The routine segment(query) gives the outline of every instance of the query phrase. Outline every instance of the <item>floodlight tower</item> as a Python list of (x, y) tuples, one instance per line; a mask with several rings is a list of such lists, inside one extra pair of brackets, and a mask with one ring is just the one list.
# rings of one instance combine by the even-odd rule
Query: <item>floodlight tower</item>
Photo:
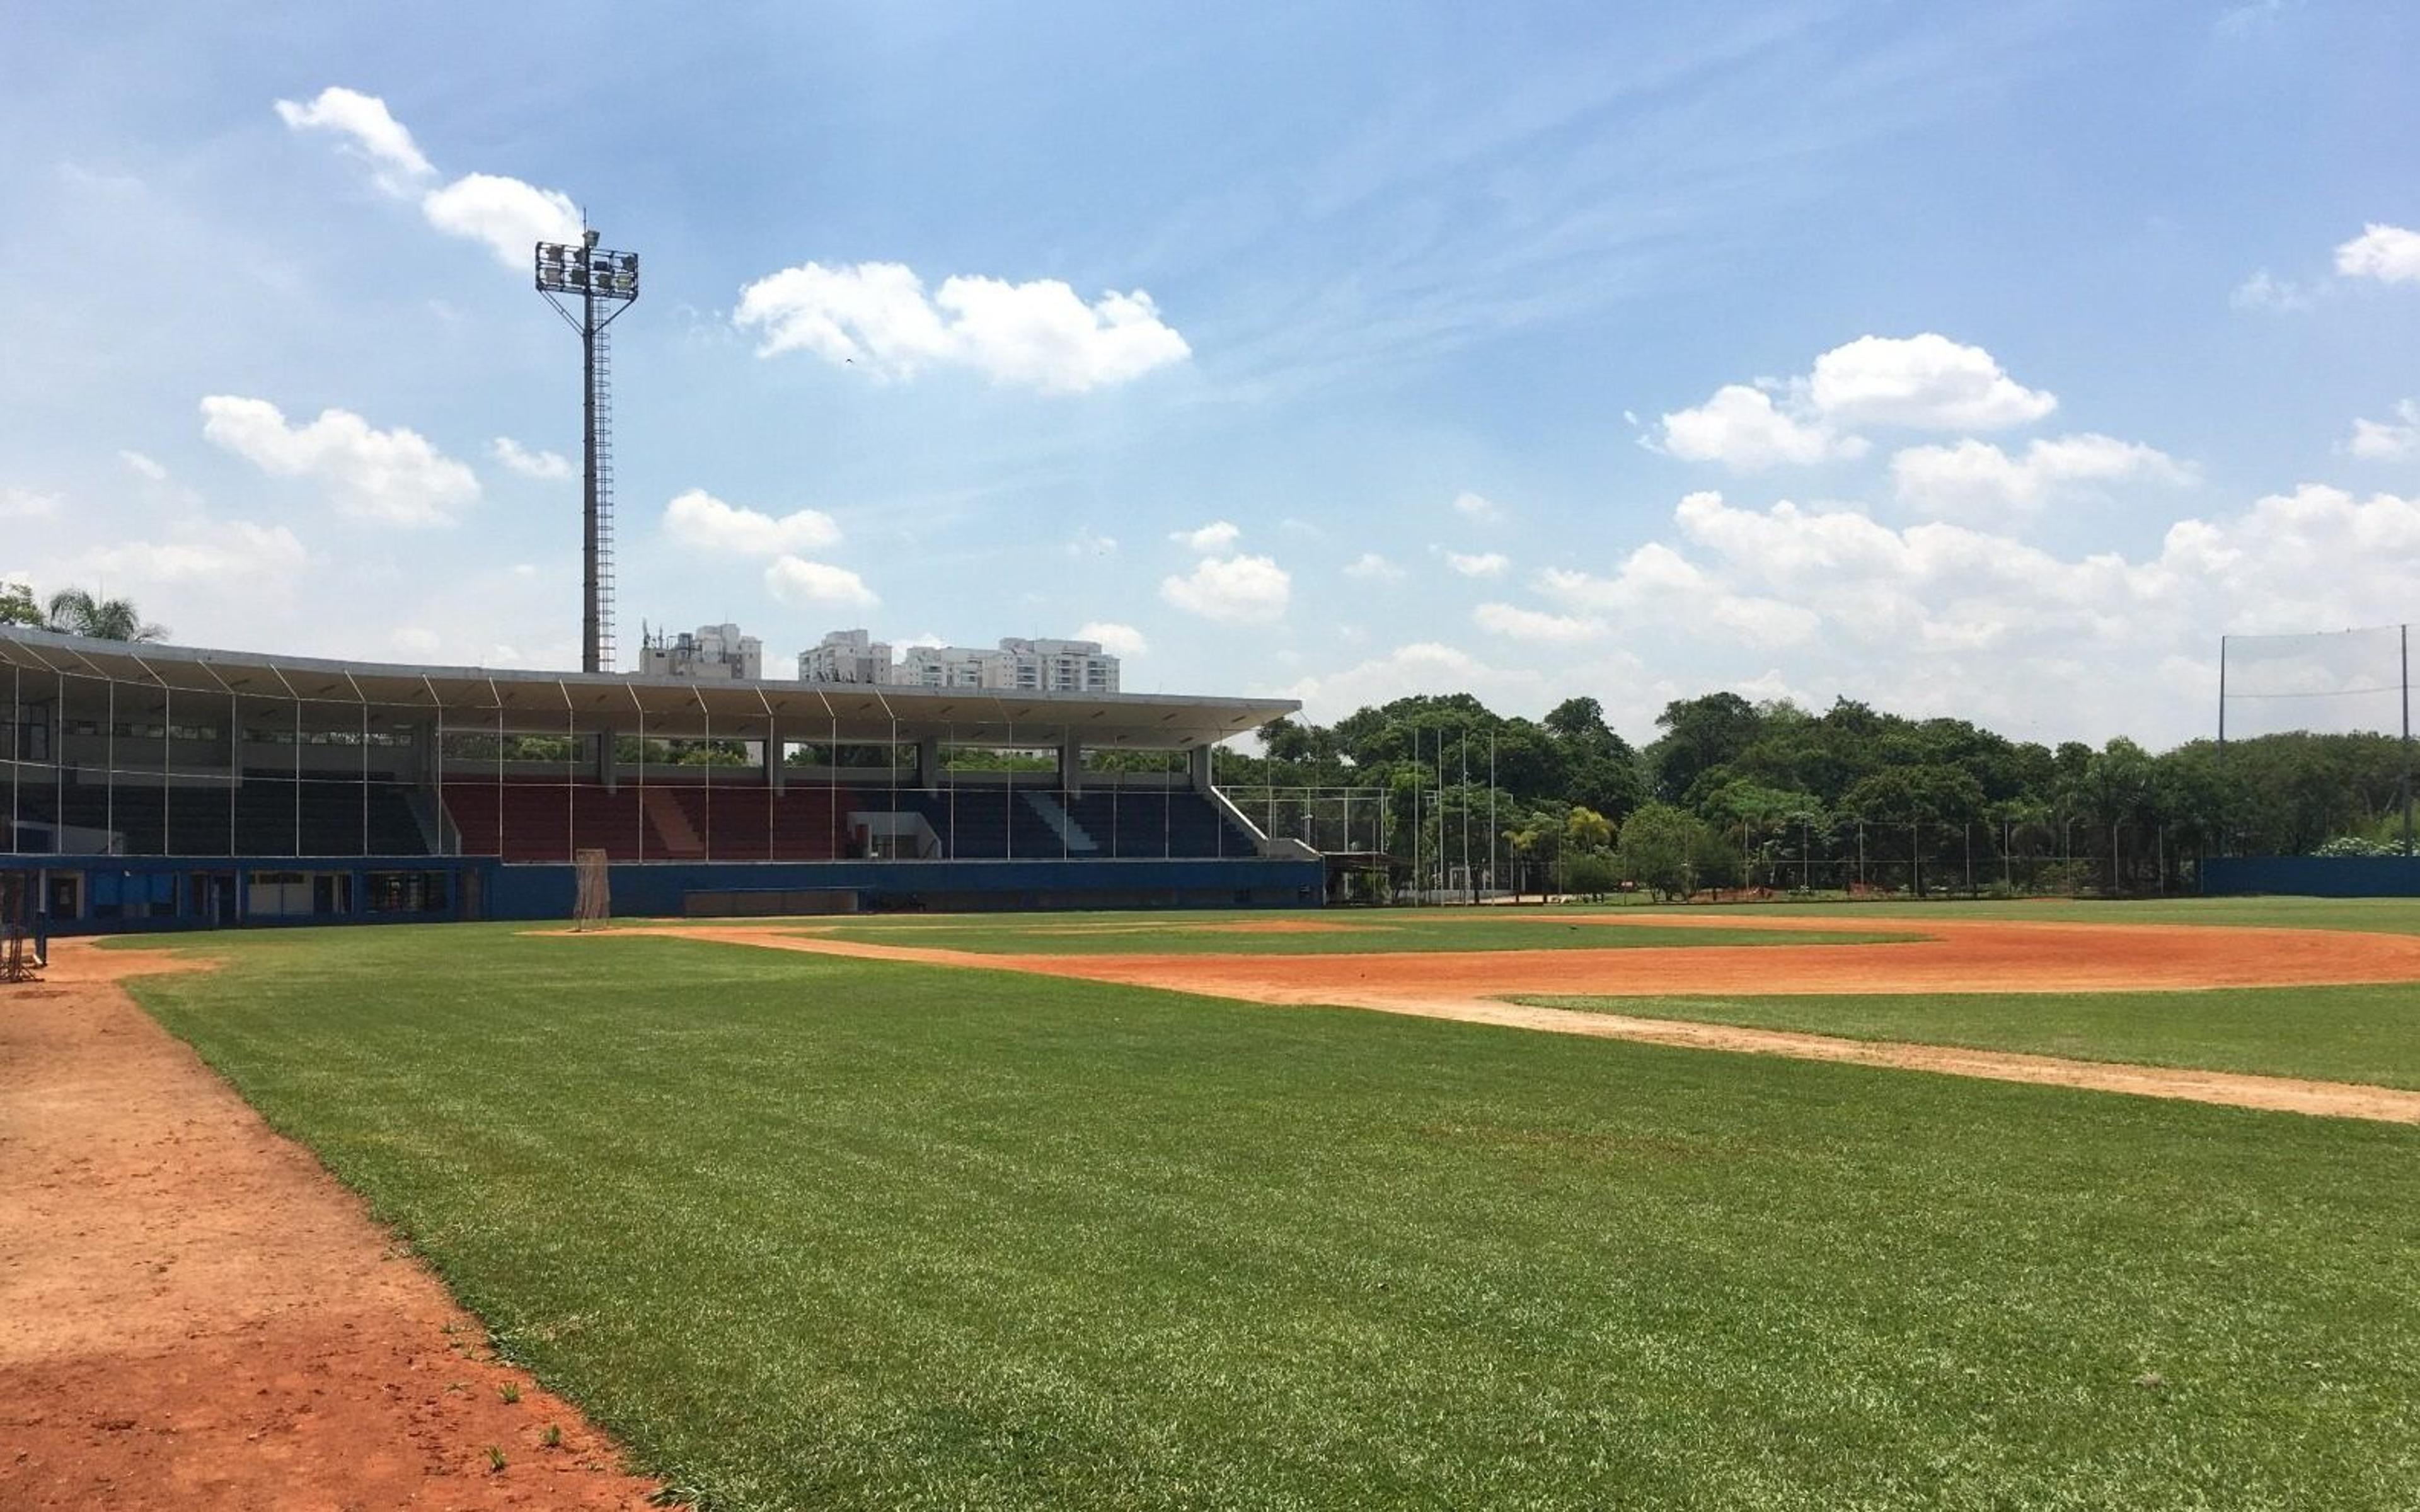
[[(582, 337), (583, 359), (583, 557), (582, 671), (614, 671), (610, 371), (607, 328), (639, 296), (638, 255), (598, 248), (599, 233), (585, 227), (579, 245), (537, 242), (535, 255), (535, 287)], [(577, 300), (577, 315), (559, 296)]]

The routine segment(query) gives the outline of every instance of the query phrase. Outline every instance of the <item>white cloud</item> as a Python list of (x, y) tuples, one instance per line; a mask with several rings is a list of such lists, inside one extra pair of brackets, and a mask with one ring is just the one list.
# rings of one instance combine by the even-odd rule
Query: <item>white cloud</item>
[(1390, 582), (1401, 580), (1405, 575), (1405, 570), (1377, 552), (1366, 552), (1342, 569), (1343, 576), (1359, 581)]
[(118, 454), (120, 460), (129, 470), (152, 482), (164, 482), (168, 476), (167, 468), (140, 451), (121, 450)]
[(468, 467), (443, 455), (419, 434), (402, 426), (380, 431), (350, 411), (329, 408), (309, 424), (292, 425), (274, 404), (256, 398), (215, 394), (201, 400), (205, 438), (274, 476), (306, 479), (320, 485), (342, 513), (402, 527), (450, 523), (458, 510), (478, 500), (478, 480)]
[(2357, 417), (2348, 449), (2353, 456), (2370, 460), (2401, 460), (2420, 454), (2420, 401), (2407, 398), (2397, 403), (2394, 421), (2381, 422)]
[(15, 486), (0, 486), (0, 520), (27, 520), (54, 517), (58, 512), (62, 501), (57, 496)]
[(1094, 532), (1088, 527), (1079, 527), (1065, 546), (1068, 555), (1078, 558), (1108, 557), (1116, 554), (1120, 546), (1115, 538)]
[(830, 515), (806, 508), (777, 517), (742, 506), (732, 505), (700, 489), (692, 488), (674, 498), (666, 507), (662, 527), (666, 535), (686, 548), (715, 553), (766, 557), (817, 549), (837, 543), (841, 533)]
[[(2420, 565), (2420, 501), (2381, 493), (2364, 501), (2335, 487), (2308, 484), (2289, 494), (2266, 496), (2232, 518), (2180, 520), (2167, 531), (2157, 552), (2137, 562), (2113, 552), (2064, 559), (2006, 534), (1931, 521), (1894, 530), (1853, 510), (1807, 511), (1784, 500), (1762, 511), (1732, 507), (1713, 492), (1688, 495), (1675, 510), (1675, 524), (1696, 561), (1660, 545), (1640, 548), (1666, 558), (1644, 574), (1681, 608), (1719, 594), (1780, 604), (1806, 616), (1823, 651), (1901, 658), (1953, 652), (2029, 655), (2076, 662), (2079, 678), (2146, 666), (2156, 656), (2199, 654), (2219, 631), (2296, 630), (2392, 621), (2408, 599), (2408, 581)], [(1983, 661), (1959, 675), (2008, 678), (2021, 663)], [(1616, 606), (1637, 601), (1606, 588), (1596, 598)]]
[(2420, 283), (2420, 232), (2384, 224), (2369, 223), (2362, 235), (2340, 245), (2335, 252), (2335, 266), (2338, 274), (2349, 277), (2370, 277), (2385, 283)]
[(1267, 624), (1282, 619), (1290, 602), (1291, 576), (1266, 556), (1238, 555), (1226, 558), (1204, 558), (1187, 575), (1164, 578), (1159, 591), (1163, 599), (1176, 608), (1206, 619), (1228, 624)]
[(1954, 444), (1906, 448), (1892, 456), (1891, 470), (1899, 501), (1930, 517), (1991, 517), (2004, 511), (2031, 511), (2054, 500), (2090, 491), (2095, 486), (2129, 482), (2179, 485), (2191, 481), (2192, 471), (2156, 448), (2089, 433), (2032, 441), (2020, 455), (2012, 456), (1993, 444), (1969, 439)]
[(2281, 18), (2285, 10), (2285, 0), (2247, 0), (2247, 3), (2231, 6), (2221, 12), (2213, 23), (2213, 30), (2218, 36), (2230, 41), (2242, 41), (2263, 33)]
[(425, 218), (440, 232), (486, 243), (506, 267), (525, 270), (531, 267), (534, 245), (540, 240), (577, 242), (582, 230), (579, 209), (568, 196), (507, 176), (470, 173), (439, 189), (425, 187), (437, 171), (380, 99), (341, 87), (329, 87), (307, 105), (282, 100), (275, 102), (276, 113), (291, 130), (330, 131), (342, 139), (344, 151), (368, 163), (380, 189), (400, 198), (416, 198)]
[(290, 529), (237, 520), (191, 525), (179, 532), (180, 538), (164, 541), (123, 541), (94, 550), (85, 560), (89, 570), (101, 578), (138, 584), (167, 585), (193, 583), (244, 585), (256, 591), (265, 580), (289, 578), (305, 564), (309, 554)]
[(1443, 553), (1446, 562), (1459, 575), (1474, 578), (1499, 578), (1510, 565), (1509, 559), (1501, 553), (1465, 554), (1449, 551)]
[(427, 195), (422, 202), (423, 213), (434, 227), (448, 234), (485, 242), (506, 267), (523, 270), (531, 269), (535, 243), (541, 241), (578, 243), (583, 231), (577, 205), (560, 192), (542, 189), (510, 177), (473, 173)]
[(1869, 446), (1851, 426), (1884, 425), (1921, 429), (1994, 430), (2040, 419), (2056, 407), (2055, 396), (2015, 383), (1986, 349), (1926, 332), (1906, 339), (1866, 335), (1820, 354), (1807, 378), (1722, 386), (1702, 405), (1662, 415), (1658, 434), (1645, 444), (1683, 460), (1718, 462), (1737, 472), (1860, 457)]
[(1504, 511), (1498, 503), (1476, 492), (1463, 491), (1453, 499), (1451, 506), (1455, 512), (1467, 518), (1481, 522), (1495, 522), (1502, 517)]
[(987, 277), (953, 276), (928, 298), (922, 278), (902, 263), (870, 263), (830, 268), (812, 262), (779, 270), (742, 288), (735, 325), (759, 332), (761, 356), (803, 349), (834, 363), (852, 363), (880, 380), (906, 380), (926, 366), (962, 366), (984, 373), (994, 380), (1052, 393), (1078, 393), (1128, 381), (1191, 355), (1184, 337), (1161, 320), (1149, 294), (1107, 292), (1088, 306), (1065, 282), (1043, 279), (1016, 285)]
[(399, 196), (411, 193), (418, 181), (433, 176), (436, 170), (416, 146), (409, 131), (394, 118), (382, 100), (347, 88), (332, 85), (306, 104), (284, 100), (275, 101), (275, 112), (290, 130), (330, 131), (342, 139), (342, 150), (369, 163), (381, 188)]
[(1475, 693), (1495, 706), (1543, 707), (1546, 680), (1534, 670), (1496, 667), (1457, 648), (1438, 642), (1426, 641), (1402, 645), (1390, 653), (1337, 671), (1305, 678), (1283, 689), (1283, 693), (1303, 702), (1305, 719), (1328, 723), (1357, 709), (1415, 694)]
[(1764, 389), (1734, 383), (1720, 388), (1704, 405), (1663, 414), (1657, 449), (1683, 460), (1717, 462), (1737, 471), (1757, 471), (1780, 464), (1807, 465), (1836, 458), (1853, 459), (1865, 454), (1869, 444), (1860, 437), (1839, 434), (1819, 416), (1799, 420), (1782, 411)]
[(1141, 631), (1131, 625), (1114, 622), (1093, 621), (1080, 625), (1075, 633), (1074, 639), (1098, 642), (1107, 653), (1123, 657), (1139, 657), (1146, 656), (1149, 650), (1148, 642)]
[[(2409, 584), (2420, 570), (2420, 499), (2307, 485), (2228, 513), (2180, 520), (2148, 551), (2056, 554), (1999, 530), (1929, 520), (1893, 529), (1853, 508), (1736, 507), (1714, 492), (1692, 493), (1674, 509), (1672, 536), (1642, 545), (1605, 576), (1554, 570), (1535, 580), (1546, 603), (1481, 605), (1473, 623), (1528, 653), (1559, 692), (1629, 687), (1639, 706), (1712, 687), (1767, 687), (1829, 698), (1837, 691), (1912, 715), (1963, 715), (2029, 739), (2102, 738), (2122, 732), (2157, 744), (2208, 733), (2217, 637), (2395, 623), (2408, 611)], [(2322, 688), (2393, 682), (2391, 634), (2356, 674), (2334, 636), (2313, 640)], [(1611, 666), (1578, 680), (1580, 655), (1652, 639), (1659, 669), (1679, 686), (1668, 695)], [(1398, 668), (1373, 664), (1316, 684), (1317, 693), (1348, 710), (1360, 698), (1422, 689)], [(2379, 718), (2375, 702), (2252, 709), (2288, 722)], [(2262, 687), (2291, 687), (2291, 668), (2273, 658), (2258, 671)]]
[(491, 442), (491, 452), (497, 461), (510, 471), (529, 478), (544, 481), (559, 481), (572, 476), (573, 469), (566, 457), (548, 450), (530, 451), (510, 438), (498, 437)]
[(763, 576), (767, 589), (777, 600), (795, 606), (850, 610), (868, 609), (878, 606), (879, 600), (855, 571), (786, 554), (769, 565)]
[(1599, 618), (1584, 615), (1560, 615), (1501, 603), (1482, 603), (1472, 611), (1473, 623), (1483, 631), (1512, 640), (1544, 645), (1574, 645), (1600, 639), (1607, 633), (1608, 625)]
[(2229, 304), (2238, 309), (2261, 309), (2289, 313), (2309, 310), (2316, 301), (2316, 292), (2306, 285), (2273, 278), (2266, 269), (2261, 268), (2230, 291)]
[(1217, 554), (1233, 546), (1241, 536), (1240, 529), (1231, 522), (1221, 519), (1193, 530), (1172, 532), (1170, 538), (1192, 551), (1204, 554)]
[[(1610, 579), (1566, 569), (1548, 569), (1536, 579), (1539, 590), (1565, 606), (1611, 616), (1623, 626), (1638, 630), (1661, 630), (1680, 624), (1720, 635), (1727, 641), (1763, 649), (1803, 643), (1815, 635), (1821, 621), (1814, 612), (1787, 599), (1745, 593), (1727, 586), (1668, 546), (1650, 542), (1634, 550)], [(1715, 495), (1691, 495), (1691, 499), (1720, 497)]]
[(1906, 339), (1865, 335), (1818, 356), (1807, 385), (1807, 397), (1817, 411), (1836, 422), (1940, 429), (1997, 429), (2039, 420), (2056, 407), (2055, 395), (2016, 384), (1984, 347), (1958, 343), (1937, 333), (1928, 332)]
[(2336, 487), (2306, 483), (2291, 493), (2261, 497), (2246, 513), (2227, 520), (2181, 520), (2168, 531), (2152, 568), (2186, 585), (2205, 602), (2200, 618), (2245, 632), (2301, 630), (2387, 622), (2400, 617), (2409, 602), (2409, 585), (2420, 566), (2420, 499), (2378, 492), (2364, 501)]

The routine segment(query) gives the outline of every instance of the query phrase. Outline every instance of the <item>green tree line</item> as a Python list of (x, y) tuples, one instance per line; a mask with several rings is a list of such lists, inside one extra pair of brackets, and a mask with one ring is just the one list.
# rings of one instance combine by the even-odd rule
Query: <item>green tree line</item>
[(1570, 699), (1538, 720), (1497, 715), (1469, 694), (1413, 696), (1360, 710), (1328, 727), (1285, 718), (1264, 728), (1264, 758), (1220, 752), (1219, 780), (1233, 788), (1355, 786), (1388, 795), (1387, 850), (1403, 857), (1419, 848), (1454, 863), (1458, 828), (1492, 813), (1493, 859), (1516, 886), (1522, 869), (1551, 864), (1569, 891), (1603, 891), (1623, 882), (1657, 889), (1787, 881), (1810, 854), (1837, 856), (1861, 826), (1921, 868), (1927, 854), (1951, 855), (1957, 841), (2054, 856), (2069, 850), (2124, 884), (2174, 873), (2180, 862), (2209, 854), (2303, 854), (2400, 847), (2405, 767), (2402, 742), (2386, 734), (2280, 733), (2229, 742), (2196, 740), (2156, 753), (2123, 736), (2101, 745), (2016, 741), (1961, 718), (1906, 718), (1843, 697), (1823, 712), (1722, 692), (1668, 703), (1643, 749), (1611, 730), (1596, 700)]

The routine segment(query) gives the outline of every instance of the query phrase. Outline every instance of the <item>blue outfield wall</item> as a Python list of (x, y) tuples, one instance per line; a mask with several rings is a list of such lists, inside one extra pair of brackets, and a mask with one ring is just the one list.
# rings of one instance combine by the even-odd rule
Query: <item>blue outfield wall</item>
[[(27, 927), (59, 884), (70, 878), (76, 915), (51, 917), (46, 933), (63, 935), (318, 924), (446, 921), (466, 918), (537, 920), (569, 918), (577, 890), (577, 869), (567, 864), (508, 864), (486, 857), (151, 857), (0, 856), (0, 874), (22, 886), (0, 888), (0, 901), (16, 895)], [(1316, 905), (1323, 902), (1324, 867), (1317, 859), (1097, 860), (623, 863), (609, 868), (612, 908), (616, 915), (679, 916), (696, 911), (721, 915), (783, 911), (783, 893), (853, 893), (861, 909), (945, 911)]]
[(2201, 888), (2206, 895), (2277, 894), (2348, 898), (2420, 896), (2420, 856), (2324, 857), (2291, 856), (2212, 857), (2200, 862)]

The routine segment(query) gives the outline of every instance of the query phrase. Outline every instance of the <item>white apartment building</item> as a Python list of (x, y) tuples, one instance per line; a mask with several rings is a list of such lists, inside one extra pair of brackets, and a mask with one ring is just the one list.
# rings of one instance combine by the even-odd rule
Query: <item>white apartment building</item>
[(930, 687), (970, 688), (1007, 688), (1016, 687), (1013, 669), (1004, 652), (958, 647), (909, 646), (894, 672), (892, 681), (905, 685)]
[(694, 632), (643, 634), (640, 671), (648, 675), (683, 676), (709, 680), (756, 680), (762, 677), (762, 645), (759, 638), (743, 634), (736, 624), (701, 626)]
[(1101, 643), (1077, 640), (1005, 639), (1000, 642), (1001, 652), (1013, 658), (1014, 687), (1023, 689), (1113, 694), (1119, 690), (1119, 658), (1104, 653)]
[(828, 633), (819, 646), (799, 656), (801, 681), (875, 683), (930, 687), (1105, 693), (1119, 691), (1119, 659), (1093, 641), (1008, 638), (995, 649), (939, 646), (909, 646), (895, 665), (887, 643), (871, 640), (862, 630)]
[(872, 640), (864, 629), (828, 632), (816, 647), (800, 653), (798, 659), (798, 677), (802, 682), (833, 684), (887, 685), (897, 681), (891, 644)]

